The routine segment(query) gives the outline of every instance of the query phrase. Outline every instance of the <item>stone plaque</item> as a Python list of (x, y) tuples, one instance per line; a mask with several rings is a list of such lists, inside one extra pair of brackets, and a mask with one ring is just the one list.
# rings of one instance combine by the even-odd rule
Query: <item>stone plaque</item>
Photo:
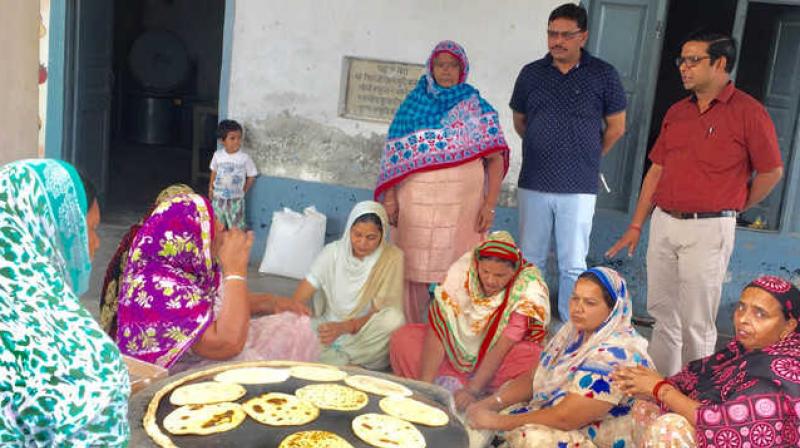
[(342, 84), (342, 99), (340, 103), (340, 116), (357, 119), (390, 123), (396, 110), (406, 96), (416, 85), (420, 77), (424, 72), (424, 65), (350, 57), (344, 57)]

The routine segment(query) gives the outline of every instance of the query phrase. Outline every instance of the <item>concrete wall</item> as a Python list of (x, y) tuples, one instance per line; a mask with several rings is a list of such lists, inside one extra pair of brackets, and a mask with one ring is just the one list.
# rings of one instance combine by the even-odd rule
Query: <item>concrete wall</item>
[(39, 2), (32, 0), (0, 0), (0, 40), (4, 49), (0, 53), (0, 110), (0, 164), (23, 158), (38, 157), (38, 79), (39, 57), (38, 51), (39, 29)]
[(434, 44), (442, 39), (452, 39), (464, 45), (471, 62), (470, 82), (498, 109), (506, 135), (513, 149), (513, 168), (506, 180), (507, 190), (515, 184), (518, 170), (520, 141), (513, 131), (508, 103), (516, 77), (522, 65), (546, 54), (546, 23), (549, 12), (564, 0), (508, 0), (499, 5), (496, 1), (478, 0), (467, 3), (456, 0), (361, 1), (357, 0), (283, 2), (258, 0), (236, 0), (228, 117), (242, 121), (246, 129), (246, 143), (263, 174), (363, 188), (374, 188), (379, 155), (388, 125), (341, 118), (337, 117), (343, 56), (354, 56), (423, 64)]

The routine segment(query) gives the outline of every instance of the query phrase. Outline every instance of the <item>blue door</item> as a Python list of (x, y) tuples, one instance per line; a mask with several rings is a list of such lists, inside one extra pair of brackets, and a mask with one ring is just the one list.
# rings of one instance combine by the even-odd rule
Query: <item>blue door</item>
[(626, 112), (626, 133), (609, 154), (602, 160), (601, 169), (607, 182), (610, 192), (601, 187), (598, 197), (598, 207), (609, 208), (626, 212), (634, 206), (640, 187), (653, 99), (657, 77), (658, 65), (663, 38), (662, 29), (666, 14), (667, 0), (592, 0), (584, 1), (589, 13), (589, 38), (587, 49), (593, 54), (612, 64), (618, 71), (627, 96), (628, 104)]

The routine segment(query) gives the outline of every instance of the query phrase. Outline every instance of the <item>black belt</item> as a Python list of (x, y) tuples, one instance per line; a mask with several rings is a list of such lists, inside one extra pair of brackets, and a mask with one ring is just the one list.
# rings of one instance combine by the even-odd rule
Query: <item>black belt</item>
[(687, 212), (673, 211), (661, 209), (665, 213), (669, 214), (669, 215), (676, 219), (702, 219), (709, 218), (732, 217), (737, 217), (737, 211), (733, 210), (724, 210), (717, 212)]

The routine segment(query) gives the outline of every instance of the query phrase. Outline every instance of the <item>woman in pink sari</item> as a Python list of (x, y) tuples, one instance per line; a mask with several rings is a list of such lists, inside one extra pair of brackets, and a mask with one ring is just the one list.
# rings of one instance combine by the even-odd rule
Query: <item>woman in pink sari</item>
[(466, 251), (480, 243), (492, 224), (502, 181), (508, 167), (509, 148), (504, 138), (496, 110), (482, 98), (477, 90), (466, 82), (469, 71), (469, 62), (463, 47), (453, 41), (443, 41), (436, 45), (427, 61), (426, 72), (398, 109), (389, 130), (381, 161), (375, 199), (383, 202), (391, 224), (396, 226), (395, 243), (405, 254), (405, 288), (404, 311), (407, 322), (421, 322), (429, 301), (428, 284), (442, 282), (451, 264)]
[[(206, 199), (196, 194), (180, 194), (160, 203), (143, 224), (131, 244), (128, 261), (120, 286), (117, 336), (116, 341), (122, 353), (167, 368), (174, 372), (220, 360), (238, 361), (268, 359), (315, 360), (320, 349), (305, 306), (270, 294), (254, 294), (248, 291), (246, 282), (248, 255), (252, 244), (252, 234), (235, 229), (223, 231)], [(272, 338), (276, 333), (291, 331), (294, 338)], [(260, 314), (273, 314), (268, 316), (254, 317)]]

